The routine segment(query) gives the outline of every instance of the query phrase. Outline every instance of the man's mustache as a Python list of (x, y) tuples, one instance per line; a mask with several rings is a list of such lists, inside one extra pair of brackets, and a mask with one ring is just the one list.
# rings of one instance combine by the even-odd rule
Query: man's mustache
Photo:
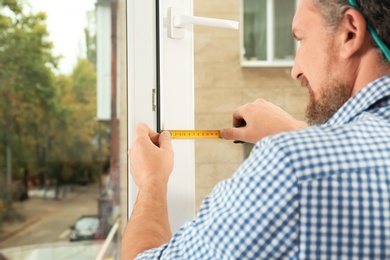
[(309, 82), (306, 77), (303, 76), (301, 79), (301, 86), (310, 90), (311, 88)]

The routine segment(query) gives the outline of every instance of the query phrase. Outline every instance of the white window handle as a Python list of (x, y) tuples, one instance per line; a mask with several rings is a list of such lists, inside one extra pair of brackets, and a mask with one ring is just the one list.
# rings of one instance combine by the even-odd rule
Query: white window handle
[(174, 16), (173, 22), (173, 26), (181, 28), (184, 25), (190, 24), (217, 27), (232, 29), (238, 30), (239, 26), (239, 23), (235, 21), (219, 19), (202, 17), (192, 16), (186, 16), (182, 15), (180, 16)]
[(184, 26), (187, 25), (199, 25), (217, 27), (239, 30), (239, 23), (236, 21), (220, 19), (202, 17), (194, 16), (189, 16), (183, 15), (183, 8), (179, 7), (171, 7), (169, 11), (169, 27), (168, 34), (170, 38), (175, 39), (180, 39), (184, 38), (185, 33)]

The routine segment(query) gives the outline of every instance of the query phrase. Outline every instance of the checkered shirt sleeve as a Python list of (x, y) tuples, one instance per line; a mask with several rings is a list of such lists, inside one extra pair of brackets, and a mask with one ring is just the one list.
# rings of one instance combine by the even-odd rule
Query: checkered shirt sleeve
[(197, 259), (201, 260), (214, 259), (344, 259), (390, 259), (390, 76), (386, 76), (371, 83), (348, 101), (325, 125), (312, 127), (299, 131), (270, 136), (258, 142), (247, 159), (232, 177), (219, 183), (205, 199), (196, 218), (188, 222), (175, 234), (170, 242), (160, 247), (146, 251), (140, 254), (136, 259)]
[[(174, 236), (170, 243), (156, 249), (150, 250), (141, 255), (136, 259), (200, 259), (204, 260), (211, 259), (267, 259), (287, 257), (293, 257), (297, 249), (299, 212), (297, 180), (292, 173), (291, 163), (288, 157), (269, 142), (265, 141), (257, 145), (248, 159), (239, 169), (233, 177), (219, 183), (204, 201), (199, 211), (197, 218), (185, 224)], [(258, 158), (265, 158), (259, 161)]]

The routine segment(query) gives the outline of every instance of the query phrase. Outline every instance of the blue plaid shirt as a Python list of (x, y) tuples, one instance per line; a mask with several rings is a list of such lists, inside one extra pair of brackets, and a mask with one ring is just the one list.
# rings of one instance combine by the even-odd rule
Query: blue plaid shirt
[(137, 259), (268, 259), (390, 259), (390, 75), (372, 82), (349, 100), (325, 125), (310, 127), (300, 131), (279, 134), (265, 138), (258, 142), (248, 158), (231, 178), (220, 182), (205, 199), (196, 218), (188, 222), (175, 234), (170, 242), (158, 248), (149, 250), (139, 255)]

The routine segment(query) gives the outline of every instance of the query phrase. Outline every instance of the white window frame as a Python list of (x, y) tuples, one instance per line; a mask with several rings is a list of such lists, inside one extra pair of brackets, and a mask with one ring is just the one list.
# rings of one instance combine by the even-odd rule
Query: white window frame
[[(246, 61), (242, 59), (243, 55), (244, 37), (244, 30), (241, 30), (240, 35), (240, 45), (241, 49), (240, 61), (242, 67), (292, 67), (295, 60), (274, 60), (274, 0), (267, 0), (267, 18), (266, 22), (267, 42), (267, 60), (261, 61), (257, 60), (251, 61)], [(244, 1), (246, 0), (241, 0), (240, 21), (244, 27)], [(297, 7), (299, 0), (295, 0), (295, 11)], [(298, 42), (295, 42), (295, 51), (298, 47)]]
[[(185, 28), (185, 39), (172, 39), (168, 37), (167, 22), (168, 8), (176, 6), (183, 7), (186, 15), (193, 15), (193, 0), (143, 0), (141, 1), (127, 1), (127, 37), (128, 55), (127, 59), (128, 67), (128, 126), (129, 146), (135, 135), (135, 128), (138, 122), (144, 122), (156, 130), (161, 129), (194, 129), (194, 100), (193, 31), (191, 26)], [(175, 165), (168, 184), (168, 203), (169, 221), (173, 232), (177, 231), (184, 223), (195, 217), (195, 146), (193, 140), (172, 140), (175, 156)], [(129, 171), (128, 186), (128, 219), (131, 215), (138, 191)], [(160, 34), (156, 36), (157, 20), (156, 2), (158, 1), (160, 7), (158, 11), (159, 21), (158, 23)], [(159, 109), (153, 112), (153, 100), (160, 98)], [(159, 94), (153, 99), (153, 90), (157, 90), (159, 84)], [(157, 53), (157, 42), (160, 47)]]
[[(193, 0), (143, 0), (141, 1), (127, 1), (127, 44), (128, 122), (128, 129), (129, 147), (134, 138), (136, 125), (141, 122), (145, 122), (152, 128), (156, 130), (163, 129), (194, 129), (194, 119), (195, 115), (194, 102), (194, 64), (193, 27), (189, 25), (185, 27), (185, 37), (181, 39), (173, 39), (168, 36), (169, 7), (182, 7), (184, 11), (183, 15), (193, 15)], [(177, 231), (185, 222), (195, 217), (195, 145), (193, 140), (173, 140), (172, 142), (175, 153), (175, 165), (168, 184), (168, 208), (170, 225), (173, 232)], [(129, 171), (128, 186), (128, 219), (131, 215), (138, 191)], [(252, 64), (248, 64), (244, 66), (291, 66), (293, 61), (286, 63), (277, 63), (273, 62)], [(153, 110), (155, 99), (159, 100), (159, 110)], [(152, 96), (158, 85), (160, 87), (157, 97)], [(155, 32), (159, 28), (159, 35)]]
[[(145, 0), (141, 1), (127, 1), (126, 7), (127, 27), (127, 111), (128, 119), (127, 123), (128, 127), (128, 149), (135, 136), (135, 130), (137, 123), (143, 122), (149, 125), (151, 128), (156, 129), (156, 112), (152, 110), (152, 95), (153, 91), (156, 87), (156, 39), (155, 34), (151, 33), (155, 31), (155, 11), (154, 0)], [(127, 217), (130, 217), (137, 196), (138, 190), (131, 176), (129, 168), (127, 192), (128, 190), (128, 212)]]

